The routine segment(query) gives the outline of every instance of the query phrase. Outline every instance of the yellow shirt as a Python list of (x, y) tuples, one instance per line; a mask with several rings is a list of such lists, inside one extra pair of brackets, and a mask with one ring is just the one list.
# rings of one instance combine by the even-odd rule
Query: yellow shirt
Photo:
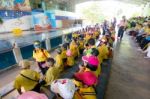
[(68, 58), (67, 57), (66, 52), (68, 51), (64, 50), (63, 50), (61, 54), (62, 55), (62, 59)]
[(55, 80), (58, 78), (59, 72), (58, 67), (57, 69), (54, 65), (54, 67), (50, 67), (46, 73), (46, 77), (45, 82), (46, 80), (47, 85), (49, 85)]
[(73, 55), (73, 57), (79, 56), (79, 50), (75, 42), (71, 42), (70, 47), (70, 49)]
[(79, 45), (80, 43), (79, 48), (80, 49), (84, 49), (84, 41), (79, 41)]
[(82, 82), (78, 81), (74, 79), (72, 80), (73, 82), (78, 88), (83, 87)]
[(145, 28), (145, 33), (149, 35), (150, 35), (150, 28)]
[(103, 62), (103, 59), (107, 59), (108, 57), (109, 50), (108, 49), (106, 45), (104, 44), (99, 47), (98, 48), (98, 49), (100, 53), (98, 57), (99, 57), (100, 62)]
[(62, 56), (58, 54), (57, 54), (55, 58), (56, 62), (55, 66), (59, 69), (59, 72), (63, 71), (64, 68), (63, 63)]
[(68, 57), (67, 58), (67, 65), (72, 66), (75, 64), (74, 57), (72, 56)]
[[(73, 99), (97, 99), (96, 96), (95, 89), (92, 87), (90, 87), (84, 88), (81, 82), (74, 79), (73, 78), (73, 82), (79, 89), (79, 94), (75, 93), (75, 94)], [(93, 95), (88, 95), (87, 96), (88, 92), (91, 92), (89, 93)]]
[[(93, 87), (88, 87), (86, 88), (81, 88), (80, 87), (79, 92), (83, 99), (97, 99), (96, 94), (96, 93)], [(92, 95), (91, 96), (91, 94), (92, 94)]]
[(22, 87), (26, 90), (24, 91), (29, 91), (33, 89), (33, 88), (39, 83), (35, 81), (29, 80), (31, 79), (39, 81), (38, 80), (40, 79), (40, 74), (38, 72), (28, 69), (26, 70), (22, 70), (20, 73), (29, 78), (31, 78), (29, 79), (26, 78), (20, 75), (17, 76), (14, 82), (14, 88), (19, 89)]
[(92, 36), (88, 34), (86, 34), (85, 39), (87, 42), (91, 37), (92, 39)]
[(94, 33), (95, 37), (99, 36), (101, 34), (97, 31), (95, 32)]
[(91, 71), (88, 67), (87, 69), (86, 67), (85, 72), (88, 71), (90, 71), (94, 73), (96, 76), (97, 78), (99, 74), (98, 73), (98, 69), (95, 71)]
[(37, 49), (39, 50), (33, 51), (33, 58), (38, 62), (43, 62), (47, 60), (47, 58), (50, 58), (50, 55), (47, 50), (43, 49), (43, 52), (42, 49)]
[(77, 38), (79, 35), (77, 33), (73, 33), (72, 36), (73, 37)]

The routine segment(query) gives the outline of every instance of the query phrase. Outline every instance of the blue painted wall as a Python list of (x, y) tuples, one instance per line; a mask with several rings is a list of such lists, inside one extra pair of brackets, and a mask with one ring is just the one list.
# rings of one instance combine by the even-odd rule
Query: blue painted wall
[(54, 38), (50, 39), (51, 47), (52, 48), (54, 48), (61, 44), (62, 44), (62, 36), (61, 36)]
[(15, 58), (13, 54), (13, 51), (7, 51), (9, 52), (1, 53), (0, 54), (0, 70), (3, 69), (7, 68), (15, 64), (16, 64)]

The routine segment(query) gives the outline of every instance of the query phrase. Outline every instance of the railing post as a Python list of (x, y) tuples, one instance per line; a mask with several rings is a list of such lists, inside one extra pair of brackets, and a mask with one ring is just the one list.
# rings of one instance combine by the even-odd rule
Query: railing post
[(51, 46), (50, 39), (46, 38), (45, 42), (46, 44), (46, 48), (49, 52), (51, 50)]
[(16, 63), (18, 63), (22, 60), (23, 60), (20, 49), (17, 44), (18, 43), (14, 43), (13, 52), (13, 53), (15, 57)]

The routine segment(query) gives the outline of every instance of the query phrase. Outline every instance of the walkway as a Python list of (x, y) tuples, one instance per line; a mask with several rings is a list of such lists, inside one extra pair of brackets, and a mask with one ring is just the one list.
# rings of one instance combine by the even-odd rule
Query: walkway
[(144, 57), (144, 55), (137, 51), (137, 48), (131, 37), (127, 36), (125, 36), (122, 42), (120, 42), (121, 44), (118, 43), (116, 46), (115, 51), (112, 67), (110, 77), (109, 82), (105, 96), (105, 99), (150, 99), (150, 60), (142, 58)]

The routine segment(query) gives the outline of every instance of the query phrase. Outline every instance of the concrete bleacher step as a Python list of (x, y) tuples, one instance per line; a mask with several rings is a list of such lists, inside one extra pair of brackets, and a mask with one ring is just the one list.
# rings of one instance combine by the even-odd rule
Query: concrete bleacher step
[(14, 90), (13, 83), (15, 82), (12, 82), (8, 84), (0, 89), (0, 97), (7, 95), (8, 93)]

